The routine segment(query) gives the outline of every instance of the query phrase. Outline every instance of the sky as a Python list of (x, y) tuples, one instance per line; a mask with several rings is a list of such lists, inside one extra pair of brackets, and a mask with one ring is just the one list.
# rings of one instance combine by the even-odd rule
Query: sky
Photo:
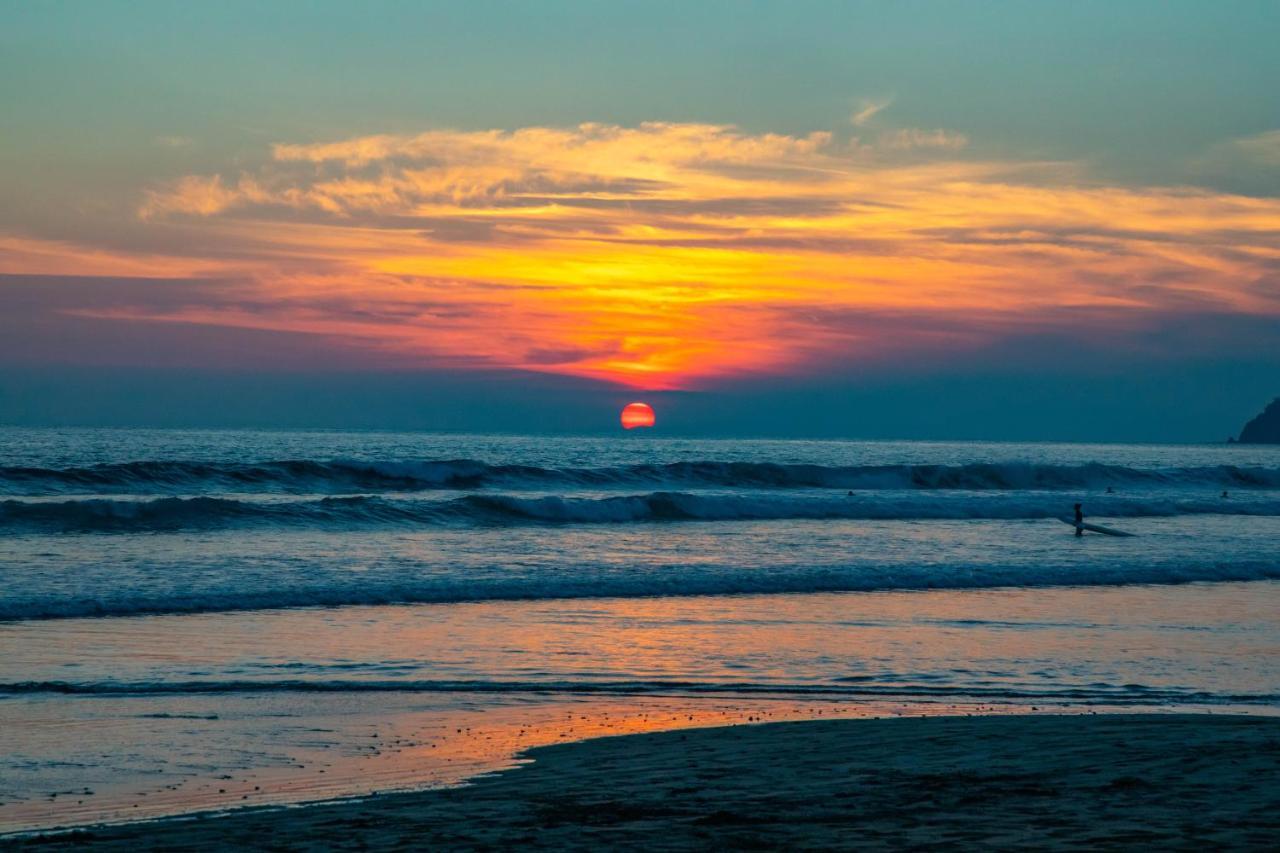
[(666, 434), (1221, 442), (1280, 391), (1280, 14), (1273, 3), (759, 2), (118, 3), (0, 2), (0, 424), (342, 427), (558, 432), (615, 430), (618, 408), (634, 399), (653, 403)]

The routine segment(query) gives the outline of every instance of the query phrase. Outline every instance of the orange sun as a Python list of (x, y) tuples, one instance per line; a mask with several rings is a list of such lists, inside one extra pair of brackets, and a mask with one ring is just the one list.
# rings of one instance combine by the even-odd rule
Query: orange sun
[(640, 427), (653, 427), (655, 423), (655, 415), (653, 410), (648, 404), (636, 402), (624, 407), (621, 413), (621, 423), (624, 429), (628, 430)]

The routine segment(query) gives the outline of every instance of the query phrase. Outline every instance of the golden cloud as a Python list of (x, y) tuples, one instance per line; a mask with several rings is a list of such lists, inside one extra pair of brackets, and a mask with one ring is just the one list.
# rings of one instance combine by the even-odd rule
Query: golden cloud
[[(808, 360), (857, 358), (892, 349), (903, 338), (902, 324), (883, 334), (855, 318), (885, 315), (973, 317), (976, 328), (998, 322), (1033, 326), (1063, 307), (1122, 310), (1130, 317), (1194, 305), (1226, 312), (1279, 313), (1280, 202), (1186, 187), (1123, 187), (1098, 183), (1071, 164), (986, 161), (958, 156), (968, 139), (944, 130), (887, 130), (874, 147), (820, 132), (799, 136), (748, 133), (732, 126), (652, 122), (629, 128), (609, 124), (371, 136), (318, 144), (277, 144), (260, 166), (232, 175), (193, 175), (147, 192), (139, 213), (146, 223), (217, 232), (224, 240), (242, 240), (256, 290), (253, 302), (148, 317), (362, 337), (373, 347), (487, 364), (594, 376), (651, 387), (676, 387), (727, 373), (786, 370)], [(867, 104), (861, 112), (869, 121), (884, 105)]]

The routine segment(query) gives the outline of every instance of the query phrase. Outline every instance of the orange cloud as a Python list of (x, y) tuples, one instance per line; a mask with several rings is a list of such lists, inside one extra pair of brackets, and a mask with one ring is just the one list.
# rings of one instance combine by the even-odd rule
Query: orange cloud
[[(909, 337), (901, 323), (878, 335), (874, 317), (972, 317), (975, 330), (995, 325), (1034, 328), (1061, 308), (1124, 310), (1127, 317), (1192, 308), (1260, 314), (1280, 313), (1275, 271), (1280, 260), (1280, 201), (1181, 187), (1120, 187), (1097, 183), (1072, 164), (996, 162), (957, 158), (966, 138), (940, 129), (887, 131), (873, 147), (827, 134), (753, 134), (728, 126), (654, 122), (631, 128), (590, 123), (576, 127), (370, 136), (328, 143), (275, 145), (264, 163), (232, 175), (194, 175), (144, 192), (139, 225), (217, 234), (222, 243), (242, 246), (238, 257), (221, 262), (247, 281), (235, 304), (117, 312), (135, 319), (298, 331), (363, 340), (369, 348), (408, 356), (597, 377), (650, 388), (684, 387), (715, 376), (789, 370), (834, 359), (847, 361), (893, 350)], [(859, 114), (868, 122), (885, 104), (867, 104)]]

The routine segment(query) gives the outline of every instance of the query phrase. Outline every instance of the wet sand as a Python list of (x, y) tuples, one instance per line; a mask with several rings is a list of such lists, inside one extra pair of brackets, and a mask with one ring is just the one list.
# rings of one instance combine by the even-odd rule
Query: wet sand
[(463, 787), (283, 809), (252, 809), (221, 816), (134, 823), (18, 842), (20, 848), (73, 846), (125, 850), (189, 850), (231, 846), (252, 849), (490, 849), (502, 847), (676, 849), (734, 848), (865, 849), (944, 845), (1047, 849), (1186, 848), (1273, 849), (1280, 834), (1280, 718), (1201, 715), (1049, 715), (816, 721), (720, 727), (605, 738), (529, 750), (530, 763)]

